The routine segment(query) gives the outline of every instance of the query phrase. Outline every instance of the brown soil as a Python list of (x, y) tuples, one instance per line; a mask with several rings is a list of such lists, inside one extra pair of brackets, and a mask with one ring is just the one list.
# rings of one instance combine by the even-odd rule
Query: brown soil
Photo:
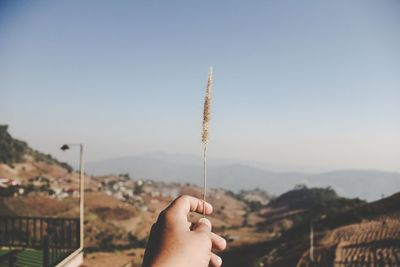
[(116, 252), (99, 252), (95, 253), (87, 254), (84, 259), (84, 264), (80, 267), (109, 267), (111, 266), (116, 267), (123, 266), (136, 267), (140, 267), (143, 257), (144, 249), (130, 249), (132, 250), (127, 250)]

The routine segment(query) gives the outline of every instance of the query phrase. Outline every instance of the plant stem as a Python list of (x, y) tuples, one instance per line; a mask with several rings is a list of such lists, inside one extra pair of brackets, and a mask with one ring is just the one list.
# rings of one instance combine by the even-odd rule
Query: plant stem
[(203, 185), (203, 217), (205, 217), (206, 210), (205, 207), (206, 196), (207, 188), (207, 157), (206, 159), (207, 151), (207, 144), (204, 144), (203, 165)]

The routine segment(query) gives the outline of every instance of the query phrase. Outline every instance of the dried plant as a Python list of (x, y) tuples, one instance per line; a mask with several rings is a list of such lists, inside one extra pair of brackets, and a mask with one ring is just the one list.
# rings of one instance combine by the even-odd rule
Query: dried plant
[(211, 101), (212, 81), (212, 68), (210, 67), (209, 71), (207, 84), (206, 89), (206, 93), (204, 102), (203, 119), (203, 123), (202, 142), (206, 145), (207, 145), (209, 140), (209, 134), (208, 134), (210, 118), (211, 114)]
[(208, 75), (208, 78), (204, 103), (203, 118), (203, 122), (202, 141), (204, 145), (203, 162), (203, 175), (204, 173), (203, 180), (203, 215), (205, 218), (205, 206), (207, 186), (207, 147), (209, 140), (209, 125), (211, 114), (211, 98), (212, 86), (213, 78), (212, 67), (210, 67)]

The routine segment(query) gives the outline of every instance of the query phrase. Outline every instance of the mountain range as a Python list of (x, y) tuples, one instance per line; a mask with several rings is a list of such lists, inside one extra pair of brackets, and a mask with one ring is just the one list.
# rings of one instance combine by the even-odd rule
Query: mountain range
[[(300, 184), (310, 187), (332, 187), (340, 196), (355, 198), (357, 197), (369, 201), (376, 200), (384, 196), (390, 195), (400, 190), (400, 173), (374, 170), (339, 170), (321, 173), (285, 172), (274, 172), (246, 163), (235, 162), (227, 160), (211, 160), (208, 166), (208, 186), (216, 188), (224, 188), (234, 191), (259, 188), (273, 195), (278, 195), (291, 189)], [(117, 158), (88, 163), (85, 169), (89, 174), (98, 175), (129, 173), (132, 179), (150, 179), (158, 181), (188, 183), (201, 185), (203, 174), (202, 158), (191, 155), (159, 153), (144, 154)]]

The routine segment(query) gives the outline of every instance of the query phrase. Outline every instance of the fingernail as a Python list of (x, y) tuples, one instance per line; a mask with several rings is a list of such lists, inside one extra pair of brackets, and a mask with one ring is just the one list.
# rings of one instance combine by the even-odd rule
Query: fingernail
[(222, 238), (222, 239), (224, 243), (224, 249), (225, 247), (226, 249), (227, 243), (226, 239)]
[(222, 264), (222, 258), (217, 255), (216, 257), (218, 262), (218, 265), (221, 266)]
[(206, 218), (202, 218), (197, 222), (205, 224), (211, 229), (212, 227), (211, 222)]

